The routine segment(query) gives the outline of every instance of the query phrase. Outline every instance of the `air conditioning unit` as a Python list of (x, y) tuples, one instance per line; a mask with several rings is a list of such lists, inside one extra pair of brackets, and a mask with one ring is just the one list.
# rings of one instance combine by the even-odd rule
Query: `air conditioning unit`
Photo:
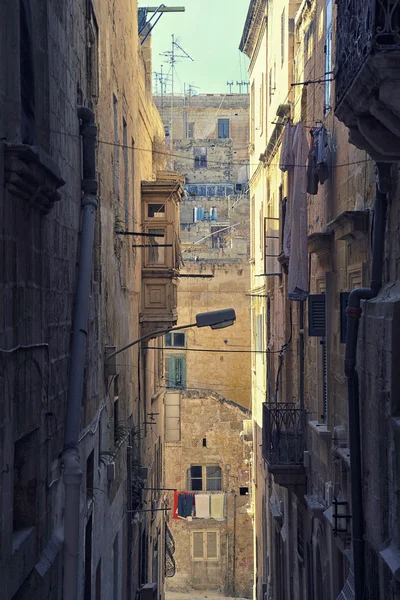
[(153, 582), (152, 583), (148, 583), (142, 586), (139, 591), (140, 595), (140, 600), (157, 600), (157, 583)]

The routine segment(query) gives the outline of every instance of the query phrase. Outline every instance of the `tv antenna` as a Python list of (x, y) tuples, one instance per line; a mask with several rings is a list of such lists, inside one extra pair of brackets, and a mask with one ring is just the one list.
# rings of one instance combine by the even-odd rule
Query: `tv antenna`
[(232, 87), (234, 84), (234, 82), (232, 81), (227, 81), (226, 83), (229, 88), (229, 92), (231, 95), (232, 91)]
[(174, 89), (174, 78), (175, 64), (181, 59), (189, 59), (194, 62), (194, 60), (175, 40), (174, 34), (172, 34), (171, 39), (171, 50), (165, 51), (160, 55), (166, 57), (166, 62), (170, 64), (171, 78), (171, 110), (170, 133), (170, 144), (171, 152), (173, 149), (173, 111)]

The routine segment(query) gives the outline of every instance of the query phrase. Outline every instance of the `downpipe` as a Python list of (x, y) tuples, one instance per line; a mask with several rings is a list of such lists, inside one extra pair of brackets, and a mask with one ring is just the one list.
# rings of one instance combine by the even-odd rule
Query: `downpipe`
[(377, 163), (376, 167), (377, 173), (376, 196), (374, 211), (372, 262), (370, 288), (357, 288), (351, 292), (346, 312), (347, 318), (347, 324), (345, 358), (345, 374), (347, 378), (350, 458), (351, 478), (352, 534), (355, 587), (355, 600), (363, 600), (365, 588), (364, 520), (362, 485), (362, 469), (361, 446), (359, 392), (358, 374), (356, 368), (359, 324), (362, 312), (361, 305), (361, 300), (369, 300), (377, 296), (382, 286), (383, 261), (387, 206), (387, 194), (389, 190), (391, 164), (383, 163)]
[(78, 107), (78, 116), (81, 122), (80, 129), (82, 144), (82, 220), (78, 266), (77, 284), (76, 288), (68, 382), (67, 405), (63, 449), (61, 455), (65, 493), (64, 530), (64, 555), (63, 600), (78, 600), (78, 585), (79, 565), (81, 557), (80, 530), (80, 493), (83, 473), (80, 462), (79, 443), (80, 423), (86, 350), (90, 287), (96, 211), (98, 205), (96, 171), (96, 157), (97, 127), (94, 121), (94, 113), (86, 107)]

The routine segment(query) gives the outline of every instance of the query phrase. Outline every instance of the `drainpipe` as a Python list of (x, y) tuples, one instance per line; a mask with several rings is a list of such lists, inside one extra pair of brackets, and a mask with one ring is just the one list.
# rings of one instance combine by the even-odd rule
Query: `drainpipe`
[(369, 288), (359, 288), (352, 291), (350, 295), (346, 312), (347, 318), (347, 325), (345, 359), (345, 373), (348, 383), (349, 446), (350, 445), (352, 524), (353, 551), (355, 586), (355, 600), (360, 600), (364, 599), (365, 583), (364, 542), (364, 522), (362, 488), (362, 469), (360, 423), (358, 374), (356, 369), (358, 332), (360, 319), (362, 313), (361, 300), (369, 300), (377, 296), (382, 286), (383, 259), (387, 203), (387, 195), (389, 188), (391, 164), (377, 163), (377, 173), (376, 196), (374, 217), (371, 280)]
[(81, 121), (80, 130), (82, 141), (82, 168), (83, 176), (81, 184), (82, 194), (82, 219), (77, 282), (73, 320), (72, 340), (70, 357), (67, 400), (67, 408), (64, 437), (64, 445), (61, 455), (65, 493), (64, 542), (63, 600), (78, 600), (78, 576), (79, 564), (83, 559), (80, 555), (81, 550), (79, 526), (80, 520), (80, 493), (82, 478), (79, 449), (79, 437), (85, 361), (90, 288), (95, 221), (97, 206), (96, 154), (97, 131), (93, 112), (85, 107), (78, 107), (78, 116)]

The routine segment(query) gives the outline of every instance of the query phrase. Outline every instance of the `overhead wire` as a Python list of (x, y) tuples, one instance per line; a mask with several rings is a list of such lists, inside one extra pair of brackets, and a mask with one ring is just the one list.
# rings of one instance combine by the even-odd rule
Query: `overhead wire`
[[(102, 144), (110, 146), (117, 146), (121, 148), (131, 149), (135, 152), (152, 152), (150, 153), (165, 155), (167, 158), (172, 156), (183, 160), (187, 160), (193, 162), (193, 157), (155, 150), (151, 148), (140, 148), (135, 145), (124, 144), (102, 140), (98, 140), (98, 144)], [(236, 164), (241, 165), (245, 164), (253, 166), (258, 166), (260, 162), (254, 163), (250, 163), (244, 159), (237, 161), (226, 161), (208, 160), (206, 163), (222, 165), (229, 165)], [(331, 168), (336, 168), (358, 164), (362, 164), (366, 162), (366, 158), (361, 160), (352, 161), (336, 164)], [(79, 138), (79, 134), (72, 134), (67, 132), (63, 132), (51, 129), (50, 132), (71, 137)], [(307, 167), (307, 164), (297, 164), (293, 163), (286, 166), (296, 168), (303, 168)], [(270, 163), (270, 166), (279, 166), (279, 162), (274, 163)], [(368, 159), (367, 162), (372, 162), (372, 159)]]

